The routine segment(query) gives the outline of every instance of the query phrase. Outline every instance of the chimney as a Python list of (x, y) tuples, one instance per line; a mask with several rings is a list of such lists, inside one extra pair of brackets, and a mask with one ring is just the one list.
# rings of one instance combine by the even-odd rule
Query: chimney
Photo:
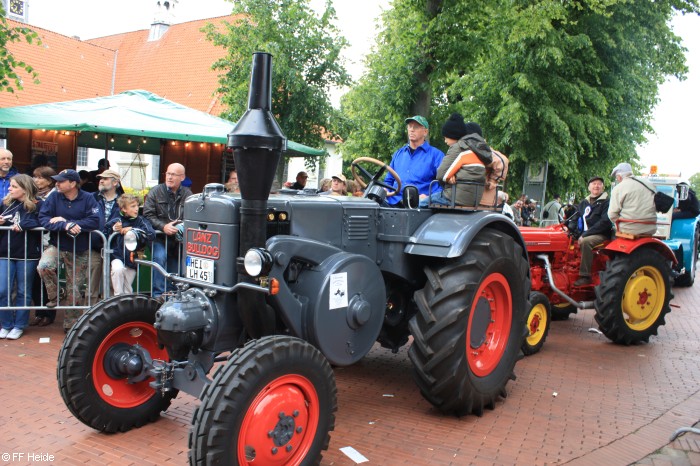
[(174, 18), (174, 13), (173, 11), (175, 6), (178, 2), (178, 0), (156, 0), (156, 8), (153, 21), (150, 28), (148, 41), (157, 41), (163, 36), (173, 22)]

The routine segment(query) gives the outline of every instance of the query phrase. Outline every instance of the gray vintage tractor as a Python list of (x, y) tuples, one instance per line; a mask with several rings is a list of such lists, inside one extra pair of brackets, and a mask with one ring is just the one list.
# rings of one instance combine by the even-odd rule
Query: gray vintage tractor
[[(70, 411), (83, 423), (103, 432), (125, 431), (157, 419), (181, 390), (201, 399), (188, 437), (192, 464), (316, 464), (329, 443), (337, 406), (333, 367), (353, 364), (369, 353), (376, 341), (395, 352), (412, 339), (408, 353), (421, 394), (441, 411), (455, 415), (480, 414), (504, 396), (523, 342), (530, 284), (528, 260), (522, 237), (514, 224), (500, 213), (384, 207), (383, 165), (373, 172), (358, 162), (352, 167), (368, 184), (364, 198), (327, 196), (297, 191), (269, 196), (275, 170), (287, 142), (270, 111), (271, 56), (254, 54), (248, 110), (229, 136), (240, 181), (241, 196), (224, 193), (222, 185), (208, 185), (201, 194), (190, 196), (185, 205), (182, 276), (168, 275), (178, 288), (164, 303), (143, 295), (113, 296), (90, 309), (69, 332), (59, 355), (58, 380), (61, 394)], [(407, 200), (417, 198), (417, 190), (409, 186), (402, 191)]]

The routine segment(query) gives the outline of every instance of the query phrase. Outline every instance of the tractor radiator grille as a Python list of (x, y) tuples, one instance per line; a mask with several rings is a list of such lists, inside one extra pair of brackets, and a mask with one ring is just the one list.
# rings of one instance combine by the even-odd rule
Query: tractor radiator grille
[(349, 240), (364, 240), (368, 239), (369, 227), (369, 218), (366, 216), (349, 216), (347, 219), (347, 234)]

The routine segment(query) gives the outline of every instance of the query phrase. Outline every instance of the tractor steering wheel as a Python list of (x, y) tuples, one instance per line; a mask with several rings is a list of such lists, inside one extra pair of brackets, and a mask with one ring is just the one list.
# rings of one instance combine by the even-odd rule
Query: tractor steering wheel
[[(577, 206), (571, 205), (569, 206), (564, 206), (560, 209), (559, 213), (563, 219), (562, 222), (568, 232), (574, 239), (578, 239), (581, 235), (581, 232), (578, 226), (578, 220), (581, 214)], [(568, 216), (561, 215), (562, 211), (565, 207), (569, 212)]]
[[(351, 162), (351, 170), (353, 177), (360, 185), (364, 189), (371, 185), (376, 185), (386, 189), (387, 191), (387, 197), (391, 197), (400, 192), (402, 183), (398, 174), (387, 164), (376, 159), (368, 157), (360, 157)], [(397, 184), (397, 188), (387, 184), (380, 179), (386, 170), (395, 178)], [(360, 165), (358, 164), (361, 162), (368, 162), (381, 167), (373, 174), (371, 173)], [(364, 177), (368, 180), (366, 184), (362, 177)], [(360, 173), (358, 174), (357, 169)]]

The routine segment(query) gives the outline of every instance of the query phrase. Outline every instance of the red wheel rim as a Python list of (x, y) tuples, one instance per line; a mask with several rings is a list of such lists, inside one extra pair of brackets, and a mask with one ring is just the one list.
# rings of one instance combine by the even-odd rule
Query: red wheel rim
[(297, 465), (301, 463), (311, 447), (318, 427), (320, 412), (318, 395), (312, 383), (307, 379), (299, 375), (285, 375), (274, 380), (265, 386), (252, 401), (243, 420), (238, 437), (237, 455), (239, 464), (290, 465)]
[(153, 396), (155, 392), (149, 385), (150, 379), (132, 384), (128, 383), (126, 378), (115, 379), (106, 372), (104, 365), (104, 360), (109, 350), (116, 344), (139, 345), (147, 351), (153, 359), (168, 360), (167, 350), (158, 348), (156, 331), (152, 324), (134, 321), (121, 325), (108, 334), (97, 349), (92, 365), (93, 381), (96, 391), (103, 400), (113, 406), (121, 408), (133, 408), (141, 405)]
[[(471, 371), (476, 375), (481, 377), (489, 375), (498, 365), (501, 360), (508, 342), (512, 321), (512, 299), (511, 290), (506, 278), (501, 273), (494, 273), (487, 276), (483, 281), (475, 294), (468, 322), (466, 344), (467, 358)], [(487, 323), (481, 328), (475, 321), (476, 312), (486, 313)], [(479, 341), (478, 345), (474, 344), (475, 339)]]

